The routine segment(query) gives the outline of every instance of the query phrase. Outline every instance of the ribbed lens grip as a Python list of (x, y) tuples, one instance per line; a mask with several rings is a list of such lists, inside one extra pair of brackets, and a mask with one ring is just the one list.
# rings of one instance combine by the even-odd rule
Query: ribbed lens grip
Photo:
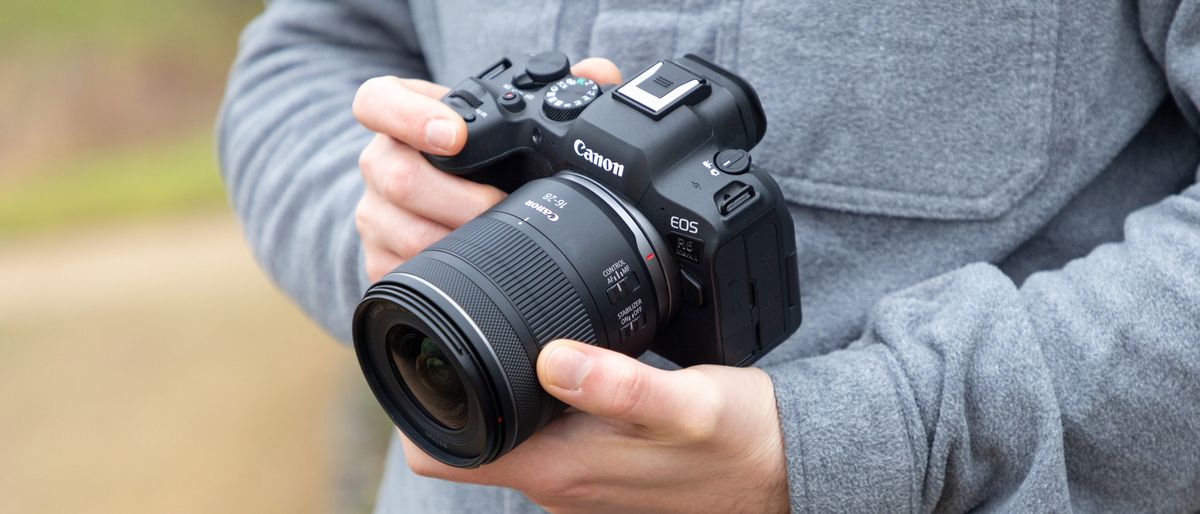
[(455, 255), (474, 265), (498, 286), (514, 305), (533, 335), (539, 348), (553, 339), (564, 338), (595, 344), (597, 339), (580, 296), (561, 269), (543, 248), (514, 226), (489, 217), (482, 217), (471, 221), (430, 248)]

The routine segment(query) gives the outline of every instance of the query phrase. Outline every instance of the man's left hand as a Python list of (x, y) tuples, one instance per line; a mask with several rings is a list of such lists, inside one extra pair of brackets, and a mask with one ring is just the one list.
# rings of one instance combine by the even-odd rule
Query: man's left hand
[(402, 437), (408, 465), (419, 475), (461, 482), (501, 486), (520, 490), (534, 502), (553, 512), (787, 512), (789, 503), (784, 453), (772, 383), (767, 374), (758, 369), (715, 366), (698, 366), (676, 371), (660, 370), (618, 353), (574, 341), (553, 341), (542, 350), (536, 368), (544, 389), (572, 407), (501, 459), (476, 469), (459, 469), (439, 463)]

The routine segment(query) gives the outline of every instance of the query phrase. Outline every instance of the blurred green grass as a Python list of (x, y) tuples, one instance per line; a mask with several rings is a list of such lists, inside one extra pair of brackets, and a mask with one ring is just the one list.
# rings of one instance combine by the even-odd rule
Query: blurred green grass
[(159, 216), (171, 213), (225, 205), (225, 197), (215, 165), (211, 134), (207, 130), (188, 137), (155, 144), (147, 144), (79, 157), (47, 167), (26, 180), (0, 191), (0, 235), (14, 235), (75, 225)]
[[(127, 50), (154, 48), (168, 48), (187, 49), (191, 52), (209, 50), (219, 53), (226, 45), (214, 43), (233, 33), (254, 13), (261, 10), (262, 2), (241, 0), (185, 0), (163, 1), (141, 0), (6, 0), (0, 20), (0, 44), (23, 43), (23, 50), (42, 48), (51, 50), (80, 41)], [(193, 45), (198, 41), (208, 41), (209, 44)]]
[[(101, 81), (87, 93), (94, 103), (113, 102), (139, 94), (126, 88), (161, 80), (155, 77), (172, 71), (164, 63), (185, 63), (189, 84), (203, 83), (187, 99), (188, 105), (173, 110), (160, 99), (126, 102), (148, 113), (215, 112), (225, 73), (231, 63), (239, 31), (262, 7), (262, 2), (238, 0), (5, 0), (0, 17), (0, 57), (16, 63), (37, 63), (46, 78), (43, 82), (14, 82), (28, 90), (10, 97), (10, 102), (54, 96), (70, 88), (56, 83), (58, 75), (44, 70), (77, 66), (80, 58), (87, 62), (124, 63), (120, 69), (100, 71), (88, 77)], [(80, 126), (95, 126), (97, 130), (119, 126), (122, 133), (109, 143), (72, 146), (65, 151), (52, 151), (23, 164), (15, 180), (0, 173), (0, 238), (97, 223), (159, 217), (226, 205), (213, 153), (211, 117), (187, 115), (165, 131), (161, 123), (115, 120), (91, 122), (87, 100), (64, 98), (80, 103)], [(129, 120), (148, 119), (145, 113), (130, 112)], [(61, 136), (48, 132), (39, 136), (44, 140)], [(7, 80), (0, 74), (0, 87)]]

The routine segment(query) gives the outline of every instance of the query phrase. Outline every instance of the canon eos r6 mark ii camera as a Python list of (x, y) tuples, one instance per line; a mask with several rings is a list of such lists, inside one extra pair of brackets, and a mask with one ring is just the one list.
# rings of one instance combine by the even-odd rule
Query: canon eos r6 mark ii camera
[(465, 147), (456, 157), (428, 157), (441, 170), (514, 189), (506, 199), (395, 269), (367, 291), (355, 314), (353, 332), (357, 356), (371, 388), (395, 424), (426, 453), (451, 466), (473, 467), (492, 461), (521, 443), (565, 407), (541, 388), (534, 371), (539, 350), (551, 340), (566, 337), (636, 356), (650, 349), (682, 366), (700, 364), (749, 365), (796, 331), (801, 320), (793, 224), (775, 180), (752, 164), (747, 151), (761, 140), (767, 123), (755, 91), (740, 77), (695, 55), (657, 63), (608, 92), (590, 80), (569, 75), (568, 58), (550, 51), (531, 57), (508, 57), (453, 88), (443, 100), (463, 117), (470, 133)]

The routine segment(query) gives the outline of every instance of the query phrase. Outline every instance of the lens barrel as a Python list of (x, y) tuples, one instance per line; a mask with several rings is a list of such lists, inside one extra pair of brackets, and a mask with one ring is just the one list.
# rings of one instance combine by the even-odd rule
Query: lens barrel
[(524, 441), (565, 406), (540, 388), (535, 369), (540, 348), (554, 339), (572, 339), (635, 355), (647, 350), (659, 326), (667, 322), (678, 302), (677, 273), (665, 244), (638, 211), (591, 179), (569, 171), (527, 183), (493, 208), (404, 263), (369, 289), (354, 316), (355, 349), (369, 385), (392, 419), (412, 441), (438, 460), (457, 467), (473, 467), (492, 461)]

